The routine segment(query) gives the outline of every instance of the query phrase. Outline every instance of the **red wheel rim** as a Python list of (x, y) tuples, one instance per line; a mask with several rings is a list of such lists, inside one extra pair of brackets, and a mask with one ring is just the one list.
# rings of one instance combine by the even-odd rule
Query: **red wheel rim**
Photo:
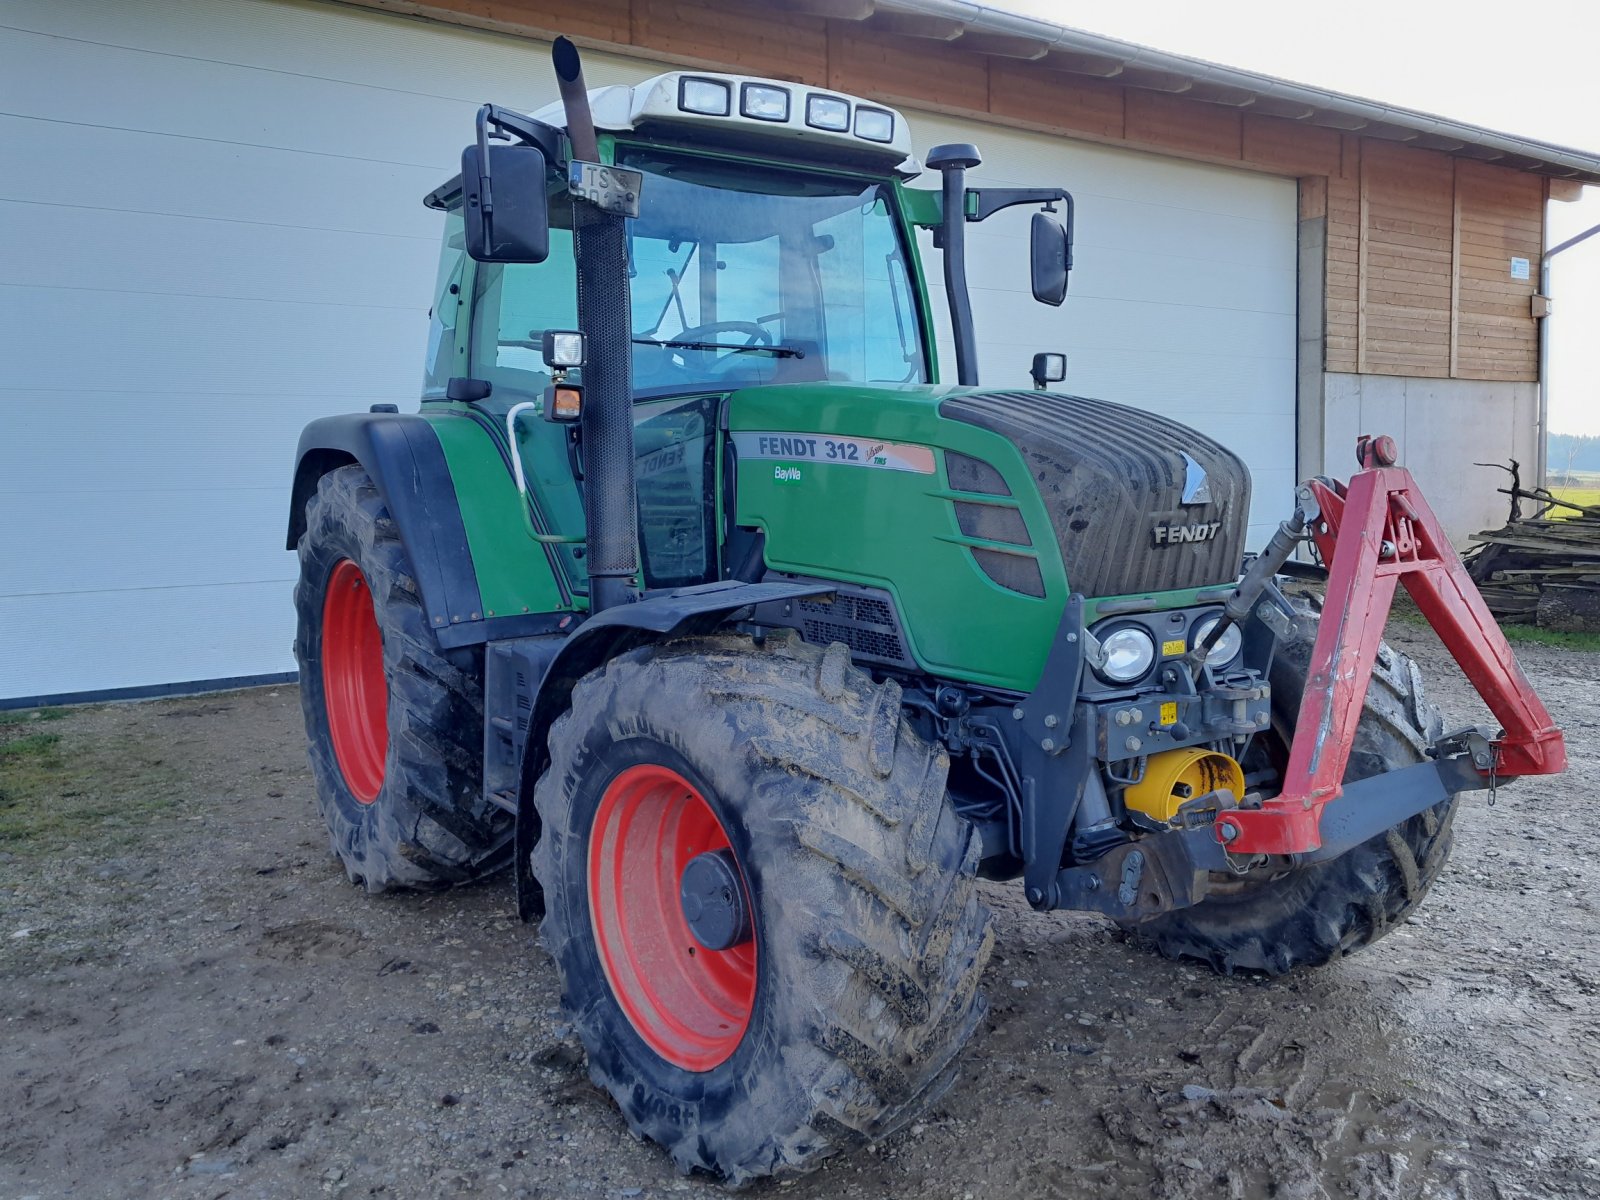
[(647, 763), (626, 769), (609, 784), (596, 814), (589, 844), (588, 875), (592, 929), (608, 983), (636, 1031), (665, 1061), (689, 1071), (707, 1071), (731, 1057), (748, 1027), (756, 989), (756, 940), (721, 951), (708, 950), (696, 941), (682, 912), (679, 888), (684, 866), (698, 854), (731, 847), (726, 832), (700, 792), (672, 769)]
[(361, 804), (374, 802), (384, 782), (388, 739), (387, 716), (387, 691), (381, 639), (369, 586), (358, 565), (346, 558), (337, 563), (327, 584), (323, 615), (322, 658), (324, 700), (334, 752), (347, 787)]

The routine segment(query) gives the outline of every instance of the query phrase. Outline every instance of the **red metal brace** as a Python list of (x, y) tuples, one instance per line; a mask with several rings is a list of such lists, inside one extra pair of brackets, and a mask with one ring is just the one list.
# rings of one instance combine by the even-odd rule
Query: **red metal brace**
[(1322, 514), (1311, 530), (1329, 574), (1326, 598), (1282, 792), (1257, 809), (1229, 811), (1218, 823), (1218, 833), (1233, 854), (1288, 854), (1309, 852), (1321, 847), (1320, 824), (1323, 807), (1338, 797), (1373, 666), (1397, 582), (1403, 584), (1504, 729), (1495, 743), (1496, 761), (1483, 775), (1499, 778), (1559, 773), (1567, 766), (1563, 736), (1516, 661), (1505, 638), (1407, 469), (1397, 466), (1393, 439), (1362, 437), (1357, 444), (1362, 468), (1345, 487), (1321, 479), (1310, 482)]

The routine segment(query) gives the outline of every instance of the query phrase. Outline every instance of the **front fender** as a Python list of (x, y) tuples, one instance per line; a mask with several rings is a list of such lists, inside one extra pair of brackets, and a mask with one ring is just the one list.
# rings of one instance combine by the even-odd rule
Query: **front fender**
[(299, 441), (289, 517), (286, 548), (294, 550), (306, 527), (305, 507), (323, 474), (345, 465), (360, 464), (380, 492), (411, 563), (426, 618), (444, 646), (483, 640), (481, 636), (453, 636), (454, 631), (479, 629), (482, 618), (481, 596), (454, 484), (441, 444), (428, 421), (414, 414), (358, 413), (320, 418), (306, 426)]
[(741, 610), (765, 603), (831, 592), (829, 583), (748, 582), (730, 580), (683, 588), (605, 610), (585, 622), (566, 640), (544, 673), (524, 740), (516, 819), (516, 875), (518, 911), (524, 921), (543, 917), (542, 889), (531, 873), (531, 856), (539, 837), (539, 818), (533, 802), (534, 788), (549, 762), (548, 736), (551, 726), (569, 704), (572, 691), (581, 678), (604, 663), (639, 646), (713, 632)]

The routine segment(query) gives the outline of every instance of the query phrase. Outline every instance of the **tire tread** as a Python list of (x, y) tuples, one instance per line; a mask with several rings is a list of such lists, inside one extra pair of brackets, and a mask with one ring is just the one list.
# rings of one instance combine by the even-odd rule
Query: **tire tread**
[[(468, 882), (496, 872), (510, 861), (512, 821), (480, 794), (483, 719), (481, 669), (469, 672), (448, 659), (426, 621), (410, 562), (380, 494), (363, 469), (352, 464), (324, 474), (307, 506), (307, 524), (298, 546), (301, 571), (294, 593), (300, 628), (295, 643), (313, 774), (332, 849), (353, 881), (376, 893), (392, 887), (432, 888)], [(383, 638), (389, 709), (390, 750), (384, 785), (371, 811), (351, 819), (349, 799), (328, 738), (320, 684), (319, 628), (325, 571), (340, 557), (353, 557), (369, 582)]]
[(837, 643), (824, 650), (778, 634), (758, 650), (748, 638), (727, 636), (690, 639), (631, 651), (580, 681), (550, 736), (551, 761), (535, 792), (545, 834), (534, 853), (533, 870), (546, 888), (547, 913), (540, 937), (560, 963), (565, 942), (589, 932), (571, 904), (551, 895), (562, 876), (552, 829), (566, 829), (564, 780), (580, 769), (576, 749), (586, 729), (635, 727), (631, 698), (654, 691), (693, 699), (697, 709), (681, 722), (687, 741), (715, 719), (739, 730), (737, 747), (756, 773), (748, 801), (786, 830), (787, 845), (771, 845), (800, 893), (832, 897), (813, 914), (794, 916), (804, 961), (785, 968), (816, 982), (815, 994), (829, 999), (806, 1006), (808, 1028), (795, 1034), (810, 1049), (784, 1056), (787, 1101), (780, 1115), (729, 1111), (689, 1132), (656, 1120), (634, 1094), (634, 1081), (610, 1069), (581, 1008), (574, 1008), (570, 979), (564, 997), (589, 1054), (592, 1078), (613, 1095), (635, 1133), (663, 1142), (681, 1167), (708, 1171), (736, 1184), (761, 1175), (809, 1170), (824, 1158), (892, 1132), (944, 1092), (954, 1077), (953, 1062), (987, 1010), (977, 985), (994, 940), (989, 915), (976, 893), (977, 840), (970, 827), (949, 809), (943, 790), (948, 760), (902, 721), (898, 686), (874, 683)]

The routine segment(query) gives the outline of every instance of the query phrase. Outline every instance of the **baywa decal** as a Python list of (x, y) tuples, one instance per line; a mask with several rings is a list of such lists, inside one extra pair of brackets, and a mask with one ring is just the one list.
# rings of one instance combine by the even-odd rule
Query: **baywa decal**
[(767, 432), (734, 432), (733, 439), (739, 458), (749, 460), (777, 460), (786, 465), (778, 467), (775, 478), (784, 482), (798, 482), (802, 474), (791, 464), (810, 463), (932, 474), (935, 468), (934, 453), (929, 447), (865, 439), (811, 434)]

